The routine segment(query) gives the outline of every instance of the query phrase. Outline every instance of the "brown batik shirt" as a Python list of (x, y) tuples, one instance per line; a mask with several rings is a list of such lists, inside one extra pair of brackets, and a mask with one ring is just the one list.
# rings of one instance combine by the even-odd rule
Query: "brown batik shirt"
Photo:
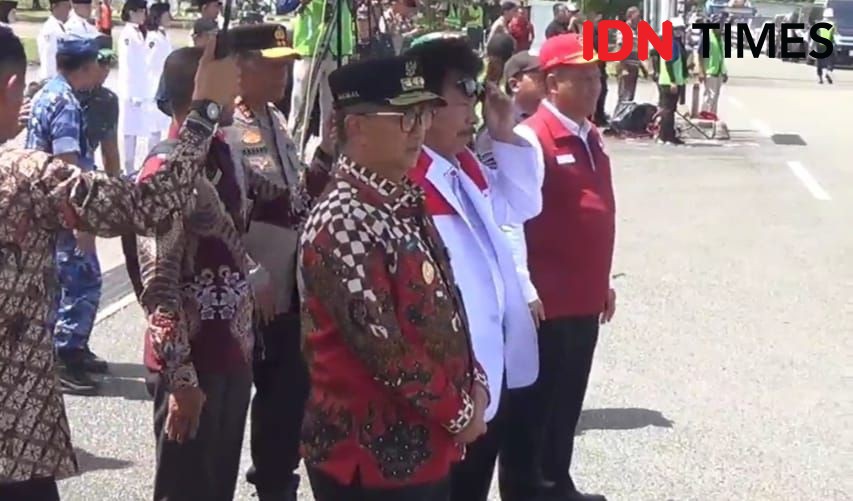
[(424, 207), (424, 192), (408, 180), (396, 184), (344, 159), (331, 182), (330, 190), (319, 200), (304, 228), (300, 251), (305, 351), (311, 376), (311, 388), (302, 430), (302, 448), (307, 464), (321, 470), (347, 486), (358, 471), (363, 486), (380, 488), (434, 482), (448, 476), (451, 463), (460, 460), (463, 451), (454, 439), (473, 419), (472, 384), (487, 386), (485, 375), (474, 359), (467, 322), (445, 248)]
[(54, 307), (56, 290), (55, 246), (56, 234), (59, 230), (77, 229), (105, 237), (113, 237), (127, 232), (152, 233), (166, 230), (169, 217), (187, 203), (203, 156), (213, 132), (213, 126), (192, 112), (169, 159), (171, 168), (150, 178), (147, 182), (137, 185), (96, 172), (83, 172), (42, 152), (0, 147), (0, 484), (52, 476), (60, 478), (77, 473), (77, 464), (70, 440), (70, 431), (55, 370), (52, 333), (48, 324), (50, 309)]

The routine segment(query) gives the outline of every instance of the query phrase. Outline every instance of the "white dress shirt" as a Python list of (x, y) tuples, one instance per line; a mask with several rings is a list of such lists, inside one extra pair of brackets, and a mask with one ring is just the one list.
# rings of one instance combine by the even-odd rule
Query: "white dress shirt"
[(44, 23), (37, 37), (37, 44), (40, 64), (39, 75), (40, 79), (45, 80), (53, 77), (57, 74), (56, 59), (57, 47), (59, 38), (67, 32), (62, 22), (52, 15)]
[(65, 28), (68, 33), (84, 37), (89, 36), (95, 36), (99, 33), (93, 24), (89, 22), (89, 20), (80, 16), (72, 9), (69, 15), (69, 17), (65, 24)]
[[(526, 301), (530, 303), (539, 299), (538, 292), (531, 280), (528, 266), (526, 241), (523, 224), (505, 224), (500, 227), (508, 237), (519, 278)], [(594, 169), (594, 161), (588, 143), (588, 136), (592, 126), (587, 119), (581, 125), (566, 116), (547, 100), (543, 100), (541, 104), (555, 115), (565, 127), (584, 142)], [(545, 167), (543, 150), (537, 135), (531, 128), (523, 124), (519, 124), (514, 129), (515, 133), (534, 146), (537, 152), (537, 161), (535, 167), (538, 178), (544, 180)]]

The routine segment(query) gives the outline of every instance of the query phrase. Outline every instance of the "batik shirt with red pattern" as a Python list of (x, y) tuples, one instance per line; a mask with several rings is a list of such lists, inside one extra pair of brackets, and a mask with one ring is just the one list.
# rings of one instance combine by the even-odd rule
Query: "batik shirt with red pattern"
[(453, 439), (473, 419), (472, 385), (480, 384), (487, 388), (486, 376), (473, 356), (467, 322), (443, 244), (424, 207), (424, 192), (409, 181), (394, 183), (351, 162), (345, 160), (332, 180), (330, 189), (315, 206), (303, 232), (300, 257), (305, 351), (311, 375), (311, 391), (305, 415), (302, 440), (303, 454), (308, 464), (325, 472), (343, 484), (349, 484), (358, 470), (363, 485), (370, 487), (393, 487), (443, 479), (463, 452)]
[[(252, 321), (254, 306), (252, 291), (248, 282), (249, 257), (243, 241), (249, 218), (297, 230), (304, 221), (314, 200), (323, 190), (329, 178), (330, 166), (318, 159), (305, 173), (301, 183), (293, 187), (278, 185), (256, 170), (235, 164), (228, 145), (219, 134), (212, 142), (206, 159), (208, 175), (197, 180), (194, 200), (173, 223), (169, 231), (154, 238), (137, 238), (142, 290), (139, 299), (149, 318), (145, 344), (145, 361), (148, 369), (162, 374), (172, 389), (198, 385), (198, 373), (230, 373), (249, 370), (254, 344)], [(163, 169), (162, 158), (155, 156), (148, 160), (140, 175), (140, 181)]]

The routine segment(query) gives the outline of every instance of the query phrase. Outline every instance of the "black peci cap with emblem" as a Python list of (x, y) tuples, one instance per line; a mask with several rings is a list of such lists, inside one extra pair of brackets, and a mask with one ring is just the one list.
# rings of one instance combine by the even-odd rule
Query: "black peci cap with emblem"
[(365, 104), (372, 105), (405, 107), (428, 102), (443, 105), (444, 101), (441, 97), (425, 89), (425, 82), (421, 65), (417, 60), (404, 56), (373, 59), (348, 64), (332, 72), (329, 76), (329, 84), (333, 96), (335, 108), (340, 109)]
[(263, 57), (270, 59), (293, 58), (300, 58), (299, 53), (291, 46), (286, 28), (282, 24), (270, 23), (261, 24), (247, 24), (236, 26), (230, 29), (229, 34), (230, 47), (236, 53), (257, 52)]

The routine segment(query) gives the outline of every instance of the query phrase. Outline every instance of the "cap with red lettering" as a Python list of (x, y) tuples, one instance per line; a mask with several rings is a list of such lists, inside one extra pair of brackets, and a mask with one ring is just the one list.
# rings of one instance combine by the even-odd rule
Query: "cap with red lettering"
[(597, 56), (593, 54), (592, 59), (588, 60), (583, 57), (583, 43), (580, 35), (572, 33), (568, 33), (551, 37), (544, 42), (539, 51), (539, 56), (540, 66), (542, 71), (547, 71), (560, 66), (569, 66), (589, 64), (598, 62)]

